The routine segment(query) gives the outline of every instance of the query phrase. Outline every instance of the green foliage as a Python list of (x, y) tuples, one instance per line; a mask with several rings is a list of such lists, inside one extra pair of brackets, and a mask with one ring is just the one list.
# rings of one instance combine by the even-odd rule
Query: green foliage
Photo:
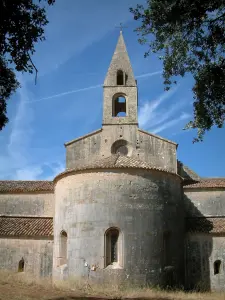
[[(0, 10), (1, 14), (0, 23), (0, 131), (5, 126), (8, 121), (8, 119), (6, 115), (7, 101), (20, 85), (16, 78), (15, 72), (27, 72), (31, 73), (35, 70), (37, 77), (37, 70), (32, 61), (31, 56), (35, 51), (34, 46), (36, 42), (44, 40), (44, 30), (43, 28), (47, 23), (45, 7), (41, 7), (40, 4), (41, 0), (37, 1), (31, 0), (0, 0)], [(54, 4), (55, 0), (43, 0), (50, 5)]]
[(187, 124), (185, 129), (194, 128), (198, 128), (198, 135), (193, 142), (202, 141), (205, 132), (209, 130), (215, 125), (219, 128), (223, 126), (225, 118), (225, 12), (225, 0), (167, 0), (163, 1), (157, 0), (148, 0), (146, 6), (139, 5), (135, 8), (130, 8), (135, 20), (141, 21), (140, 26), (135, 30), (140, 37), (138, 41), (142, 44), (147, 44), (149, 48), (145, 56), (149, 55), (151, 52), (159, 54), (159, 58), (163, 61), (163, 71), (165, 90), (168, 90), (174, 82), (174, 76), (183, 76), (187, 73), (191, 73), (195, 81), (193, 89), (194, 99), (194, 119)]

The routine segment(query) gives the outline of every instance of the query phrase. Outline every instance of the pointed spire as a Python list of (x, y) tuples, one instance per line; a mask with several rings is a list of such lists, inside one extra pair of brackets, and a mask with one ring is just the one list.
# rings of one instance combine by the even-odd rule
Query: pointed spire
[(126, 87), (127, 86), (136, 86), (136, 84), (134, 76), (129, 57), (127, 51), (122, 32), (122, 30), (120, 30), (120, 34), (118, 40), (109, 68), (104, 82), (104, 86), (115, 86), (117, 85), (116, 80), (116, 75), (118, 70), (121, 70), (126, 73), (127, 77)]
[(114, 50), (114, 54), (113, 57), (115, 54), (122, 53), (123, 53), (123, 52), (127, 54), (128, 57), (128, 55), (125, 43), (122, 32), (122, 30), (120, 30), (120, 34), (118, 40), (115, 51)]

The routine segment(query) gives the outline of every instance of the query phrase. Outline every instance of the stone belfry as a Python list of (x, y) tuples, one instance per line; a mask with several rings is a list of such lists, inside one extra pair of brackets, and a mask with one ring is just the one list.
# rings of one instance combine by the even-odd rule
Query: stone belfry
[(137, 114), (137, 86), (127, 51), (123, 36), (120, 30), (120, 35), (105, 79), (104, 84), (103, 122), (103, 126), (106, 125), (116, 125), (120, 124), (129, 125), (138, 125)]

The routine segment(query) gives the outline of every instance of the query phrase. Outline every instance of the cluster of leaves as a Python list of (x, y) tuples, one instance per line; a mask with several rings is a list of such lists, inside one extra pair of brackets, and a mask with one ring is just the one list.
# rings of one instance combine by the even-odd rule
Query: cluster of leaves
[(187, 73), (191, 73), (195, 81), (193, 88), (194, 98), (194, 119), (187, 124), (185, 129), (192, 128), (198, 128), (198, 134), (193, 142), (202, 141), (205, 132), (209, 130), (215, 125), (219, 128), (223, 126), (225, 118), (225, 11), (225, 0), (148, 0), (146, 7), (139, 5), (135, 8), (130, 8), (135, 20), (141, 21), (140, 26), (135, 30), (140, 37), (138, 41), (142, 44), (147, 44), (149, 48), (145, 56), (149, 55), (151, 52), (159, 54), (159, 58), (163, 60), (163, 72), (165, 89), (168, 90), (174, 82), (174, 76), (183, 76)]
[[(19, 86), (19, 82), (17, 81), (15, 72), (27, 72), (32, 73), (35, 71), (37, 77), (37, 70), (32, 61), (31, 56), (35, 51), (34, 46), (36, 42), (44, 40), (44, 31), (43, 27), (48, 23), (46, 16), (46, 11), (44, 5), (42, 8), (40, 5), (41, 0), (37, 1), (29, 0), (0, 0), (0, 11), (1, 15), (0, 20), (0, 131), (5, 126), (8, 121), (8, 119), (6, 115), (7, 101), (9, 99)], [(42, 0), (50, 5), (54, 4), (55, 0)]]

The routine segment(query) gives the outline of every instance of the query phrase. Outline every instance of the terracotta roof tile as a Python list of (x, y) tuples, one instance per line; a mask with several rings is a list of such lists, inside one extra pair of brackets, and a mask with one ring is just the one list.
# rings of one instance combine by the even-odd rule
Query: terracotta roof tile
[(187, 218), (186, 221), (186, 228), (188, 232), (193, 232), (212, 233), (225, 233), (225, 218), (221, 217), (200, 217), (196, 218), (192, 217), (194, 218)]
[(54, 185), (52, 181), (18, 181), (2, 180), (4, 181), (0, 181), (0, 193), (11, 192), (31, 192), (40, 191), (53, 192), (54, 190)]
[(82, 162), (78, 164), (75, 168), (71, 169), (67, 169), (67, 170), (57, 175), (55, 179), (64, 174), (70, 173), (71, 172), (84, 170), (99, 169), (106, 169), (104, 168), (111, 169), (119, 169), (134, 168), (139, 169), (156, 170), (174, 174), (176, 174), (176, 173), (163, 168), (157, 167), (154, 166), (135, 157), (130, 157), (117, 154), (115, 154), (108, 157), (97, 160), (84, 164)]
[(184, 189), (195, 188), (225, 188), (225, 178), (205, 178), (207, 179), (202, 179), (198, 182), (185, 185), (184, 188)]
[(53, 218), (33, 217), (16, 217), (0, 216), (0, 236), (49, 236), (53, 236)]

